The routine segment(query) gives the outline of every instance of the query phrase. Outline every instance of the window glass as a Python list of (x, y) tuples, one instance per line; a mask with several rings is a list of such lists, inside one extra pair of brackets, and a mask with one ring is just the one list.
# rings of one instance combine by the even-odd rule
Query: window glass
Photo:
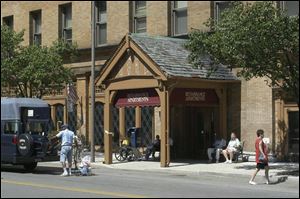
[(35, 33), (41, 33), (41, 15), (40, 14), (36, 14), (34, 18), (34, 29)]
[(146, 17), (142, 17), (144, 18), (137, 18), (136, 23), (136, 31), (137, 33), (141, 33), (146, 32)]
[(186, 8), (187, 6), (187, 1), (175, 1), (175, 8)]
[(285, 1), (285, 8), (288, 15), (289, 16), (295, 16), (299, 15), (299, 1)]
[(98, 33), (99, 39), (98, 37), (99, 41), (99, 44), (105, 44), (107, 39), (105, 38), (107, 38), (107, 34), (106, 27), (107, 27), (106, 23), (104, 24), (99, 24), (99, 35)]
[(4, 134), (17, 134), (19, 130), (19, 124), (21, 123), (15, 122), (6, 122), (4, 126)]
[(25, 132), (31, 134), (38, 134), (42, 135), (43, 133), (47, 132), (48, 124), (48, 122), (42, 121), (29, 121), (26, 125)]
[(175, 32), (176, 36), (178, 34), (182, 34), (187, 33), (187, 10), (184, 10), (180, 11), (175, 11)]

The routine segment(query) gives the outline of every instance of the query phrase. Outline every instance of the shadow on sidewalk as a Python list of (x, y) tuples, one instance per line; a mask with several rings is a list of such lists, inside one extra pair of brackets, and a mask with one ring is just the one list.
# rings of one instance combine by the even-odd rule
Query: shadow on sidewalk
[[(277, 172), (276, 175), (286, 175), (295, 176), (299, 176), (299, 165), (283, 164), (285, 165), (274, 165), (270, 164), (270, 170), (282, 170), (284, 171)], [(255, 162), (253, 165), (244, 165), (233, 167), (237, 169), (255, 170), (256, 166)]]

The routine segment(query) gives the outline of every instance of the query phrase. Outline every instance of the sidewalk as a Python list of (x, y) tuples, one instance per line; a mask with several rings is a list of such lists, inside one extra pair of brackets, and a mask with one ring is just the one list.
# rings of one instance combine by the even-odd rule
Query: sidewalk
[[(253, 162), (241, 162), (229, 164), (219, 163), (218, 164), (214, 163), (209, 164), (205, 161), (181, 161), (171, 162), (169, 167), (164, 168), (160, 167), (160, 162), (156, 161), (144, 161), (122, 162), (117, 161), (113, 157), (113, 164), (109, 165), (103, 164), (104, 159), (103, 154), (97, 154), (95, 161), (96, 162), (92, 164), (94, 168), (104, 167), (116, 169), (127, 170), (153, 171), (158, 172), (163, 172), (188, 173), (192, 174), (194, 173), (199, 174), (202, 172), (211, 173), (234, 174), (247, 175), (251, 175), (255, 169), (257, 163)], [(299, 178), (299, 163), (292, 163), (278, 162), (276, 163), (269, 163), (270, 167), (270, 176), (288, 176), (294, 178)], [(265, 172), (259, 172), (258, 175), (263, 176)]]
[[(109, 165), (103, 164), (104, 158), (103, 153), (96, 153), (95, 160), (92, 164), (92, 168), (99, 169), (104, 167), (108, 168), (124, 170), (146, 171), (159, 172), (167, 172), (179, 174), (195, 174), (199, 175), (203, 172), (208, 173), (218, 173), (230, 175), (246, 175), (251, 176), (254, 170), (255, 170), (256, 164), (255, 162), (241, 162), (229, 164), (219, 163), (218, 164), (214, 163), (209, 164), (205, 161), (197, 161), (187, 160), (175, 162), (171, 162), (169, 167), (164, 168), (160, 167), (160, 161), (143, 161), (121, 162), (115, 160), (113, 155), (113, 164)], [(276, 163), (269, 163), (270, 167), (270, 176), (287, 176), (290, 178), (294, 178), (299, 180), (299, 163), (289, 163), (280, 162)], [(40, 163), (40, 165), (44, 164), (59, 165), (58, 162), (50, 162), (46, 163)], [(259, 172), (257, 176), (263, 176), (265, 172)]]

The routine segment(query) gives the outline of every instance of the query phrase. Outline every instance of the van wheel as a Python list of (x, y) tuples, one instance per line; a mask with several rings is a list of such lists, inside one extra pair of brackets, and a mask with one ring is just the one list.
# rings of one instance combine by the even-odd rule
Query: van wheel
[(25, 170), (30, 171), (34, 170), (37, 166), (37, 162), (32, 163), (26, 164), (23, 165)]

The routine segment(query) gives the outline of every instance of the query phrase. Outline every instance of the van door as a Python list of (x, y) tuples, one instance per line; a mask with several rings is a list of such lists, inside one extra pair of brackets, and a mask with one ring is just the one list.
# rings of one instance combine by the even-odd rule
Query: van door
[(17, 155), (17, 139), (19, 132), (20, 123), (17, 121), (1, 121), (1, 162), (9, 162), (7, 163), (13, 162), (14, 157), (18, 156)]

